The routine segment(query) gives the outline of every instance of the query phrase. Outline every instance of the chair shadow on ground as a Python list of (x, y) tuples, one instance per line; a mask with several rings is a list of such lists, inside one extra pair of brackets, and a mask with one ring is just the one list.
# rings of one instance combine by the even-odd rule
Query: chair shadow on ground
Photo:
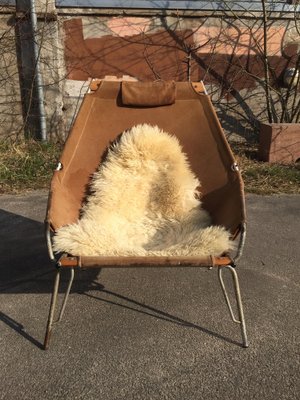
[[(55, 270), (53, 263), (49, 260), (44, 231), (44, 224), (40, 222), (0, 209), (0, 241), (1, 245), (0, 258), (0, 294), (4, 295), (27, 294), (47, 294), (47, 306), (50, 305), (50, 298), (52, 293)], [(24, 325), (5, 313), (1, 309), (0, 316), (0, 320), (12, 329), (39, 348), (43, 348), (42, 344), (28, 333)], [(96, 280), (100, 270), (90, 270), (85, 276), (85, 284), (88, 289), (90, 282)], [(66, 274), (62, 274), (62, 281), (60, 292), (64, 292), (67, 278)], [(45, 326), (46, 324), (47, 315), (45, 315)]]
[[(2, 249), (0, 256), (0, 293), (5, 294), (44, 293), (49, 295), (49, 304), (53, 286), (55, 267), (48, 257), (46, 243), (44, 236), (44, 227), (43, 223), (2, 210), (0, 210), (0, 238)], [(158, 319), (187, 328), (192, 328), (204, 333), (235, 345), (242, 346), (238, 342), (222, 335), (153, 307), (116, 293), (107, 289), (97, 281), (102, 270), (93, 268), (76, 274), (71, 293), (78, 293), (103, 302)], [(22, 324), (3, 312), (0, 312), (0, 320), (27, 340), (39, 348), (43, 348), (43, 344), (26, 332), (26, 328)], [(65, 291), (68, 276), (63, 272), (60, 293)], [(88, 292), (92, 290), (98, 290), (100, 294), (109, 295), (113, 299), (106, 299)], [(228, 323), (232, 323), (229, 316)], [(47, 316), (45, 315), (45, 325)]]
[[(45, 291), (45, 277), (50, 278), (51, 268), (43, 235), (43, 223), (2, 210), (0, 210), (0, 241), (2, 249), (0, 256), (0, 291), (12, 293), (41, 292)], [(37, 287), (36, 282), (40, 283)]]
[[(114, 300), (110, 300), (100, 297), (94, 295), (86, 292), (80, 292), (84, 295), (102, 302), (116, 306), (145, 315), (174, 324), (184, 327), (189, 328), (193, 328), (201, 332), (238, 346), (243, 347), (241, 343), (224, 336), (218, 333), (188, 321), (151, 306), (137, 301), (109, 290), (102, 285), (97, 282), (93, 282), (93, 290), (98, 289), (100, 294), (103, 293), (121, 301), (125, 301), (129, 303), (129, 305), (123, 304)], [(231, 323), (230, 317), (228, 322)]]

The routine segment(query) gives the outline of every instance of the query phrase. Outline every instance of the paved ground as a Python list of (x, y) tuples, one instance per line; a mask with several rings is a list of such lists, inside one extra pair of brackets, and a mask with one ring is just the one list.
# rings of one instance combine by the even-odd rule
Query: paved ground
[(0, 196), (0, 225), (1, 245), (0, 284), (1, 288), (0, 339), (0, 398), (7, 400), (102, 399), (151, 400), (174, 399), (179, 400), (276, 399), (299, 399), (299, 346), (300, 328), (299, 307), (300, 211), (299, 196), (275, 196), (271, 197), (247, 196), (247, 206), (249, 219), (248, 234), (244, 255), (238, 268), (251, 347), (245, 349), (240, 347), (239, 327), (231, 322), (218, 285), (215, 271), (178, 269), (108, 270), (79, 273), (67, 307), (64, 321), (56, 327), (49, 350), (45, 352), (41, 348), (47, 316), (54, 270), (48, 261), (44, 242), (42, 221), (45, 213), (46, 197), (45, 192), (35, 192), (24, 197)]

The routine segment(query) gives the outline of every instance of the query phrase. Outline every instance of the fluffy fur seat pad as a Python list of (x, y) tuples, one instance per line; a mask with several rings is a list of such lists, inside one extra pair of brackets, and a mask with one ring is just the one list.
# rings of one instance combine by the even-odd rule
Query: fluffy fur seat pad
[(92, 178), (91, 185), (91, 193), (83, 207), (81, 217), (77, 222), (58, 229), (54, 238), (54, 250), (80, 256), (192, 256), (204, 256), (211, 255), (218, 256), (232, 248), (229, 232), (219, 226), (210, 226), (210, 217), (202, 207), (197, 190), (201, 185), (193, 173), (177, 139), (154, 126), (144, 124), (135, 126), (122, 134), (121, 138), (110, 147), (106, 158)]

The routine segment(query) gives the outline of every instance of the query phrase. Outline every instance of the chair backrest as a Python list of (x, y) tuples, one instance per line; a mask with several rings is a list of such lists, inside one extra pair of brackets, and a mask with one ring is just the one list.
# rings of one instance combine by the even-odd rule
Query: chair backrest
[(62, 168), (56, 171), (51, 182), (47, 216), (47, 220), (54, 230), (65, 224), (72, 223), (78, 219), (81, 207), (86, 195), (91, 176), (97, 168), (108, 146), (125, 130), (137, 124), (146, 123), (158, 126), (165, 131), (176, 136), (188, 157), (192, 169), (202, 184), (201, 188), (203, 205), (210, 213), (215, 224), (223, 225), (234, 234), (245, 220), (245, 213), (243, 184), (240, 173), (235, 166), (235, 161), (209, 97), (203, 93), (203, 85), (186, 82), (173, 83), (155, 82), (118, 82), (102, 81), (96, 91), (89, 93), (85, 97), (65, 145), (60, 161)]

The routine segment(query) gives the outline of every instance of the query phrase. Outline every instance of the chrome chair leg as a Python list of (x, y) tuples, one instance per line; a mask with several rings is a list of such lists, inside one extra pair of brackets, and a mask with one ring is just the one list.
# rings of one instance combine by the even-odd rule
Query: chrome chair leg
[(58, 292), (60, 279), (60, 269), (58, 269), (56, 273), (55, 281), (54, 282), (54, 286), (52, 294), (50, 306), (48, 319), (45, 337), (44, 342), (44, 350), (48, 349), (53, 325), (53, 322), (54, 318)]
[(58, 269), (56, 274), (53, 291), (51, 299), (49, 314), (46, 331), (44, 342), (44, 350), (48, 349), (52, 330), (54, 324), (62, 319), (70, 292), (74, 278), (74, 268), (71, 268), (70, 273), (70, 277), (67, 288), (61, 308), (58, 319), (54, 321), (55, 312), (57, 301), (58, 293), (60, 278), (60, 269)]
[(71, 268), (70, 272), (70, 276), (67, 289), (65, 294), (64, 298), (59, 315), (57, 322), (61, 321), (65, 310), (66, 305), (69, 295), (72, 285), (74, 278), (74, 268)]
[[(227, 305), (229, 310), (230, 315), (233, 321), (241, 326), (241, 332), (243, 344), (243, 347), (248, 348), (249, 344), (247, 336), (246, 327), (243, 309), (239, 283), (238, 276), (236, 270), (232, 266), (228, 265), (228, 266), (218, 268), (218, 275), (220, 283), (224, 296)], [(237, 305), (238, 314), (238, 318), (235, 317), (229, 298), (224, 282), (223, 278), (222, 273), (225, 268), (229, 270), (231, 274), (233, 280)]]

